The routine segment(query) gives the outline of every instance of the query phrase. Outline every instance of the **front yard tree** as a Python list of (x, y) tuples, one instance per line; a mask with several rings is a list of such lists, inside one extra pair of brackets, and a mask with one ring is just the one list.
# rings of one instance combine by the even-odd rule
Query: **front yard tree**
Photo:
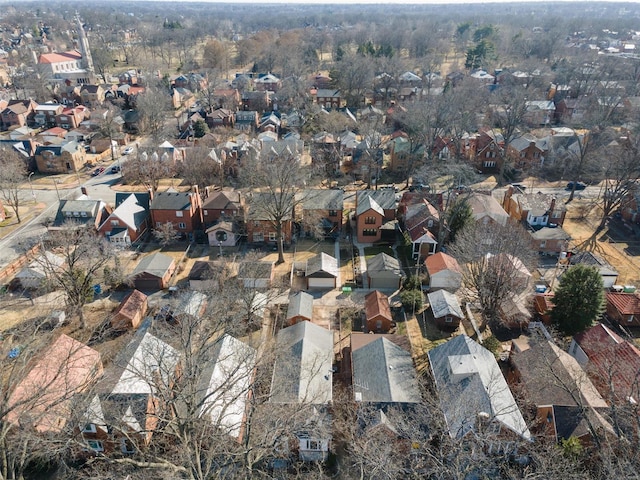
[(179, 236), (173, 223), (167, 222), (159, 225), (153, 230), (153, 234), (155, 239), (159, 242), (162, 247), (165, 247), (172, 244), (178, 240)]
[(123, 169), (123, 177), (127, 183), (136, 183), (141, 184), (155, 192), (158, 188), (161, 179), (171, 177), (174, 172), (174, 166), (173, 162), (166, 153), (161, 155), (156, 152), (149, 153), (145, 151), (141, 152), (138, 150), (133, 158), (130, 158)]
[(553, 300), (555, 305), (551, 313), (551, 318), (565, 334), (571, 335), (589, 328), (604, 310), (604, 290), (602, 278), (596, 268), (582, 265), (574, 265), (562, 276)]
[(70, 314), (75, 315), (79, 318), (81, 328), (85, 328), (85, 322), (83, 310), (84, 305), (92, 300), (94, 295), (93, 287), (99, 280), (98, 276), (103, 269), (114, 257), (114, 251), (111, 244), (96, 232), (72, 222), (66, 222), (61, 229), (51, 232), (49, 240), (57, 256), (61, 256), (64, 262), (61, 266), (56, 265), (46, 256), (42, 256), (43, 268), (46, 273), (48, 281), (55, 287), (65, 292), (65, 302)]
[(17, 222), (21, 223), (20, 213), (19, 209), (23, 201), (20, 190), (20, 186), (27, 178), (27, 169), (24, 161), (18, 153), (12, 148), (7, 149), (3, 148), (0, 152), (0, 194), (4, 203), (12, 209), (16, 217)]
[(257, 190), (249, 200), (249, 208), (271, 223), (276, 233), (276, 239), (278, 251), (278, 263), (284, 263), (284, 222), (290, 220), (295, 212), (296, 207), (304, 201), (303, 189), (306, 183), (298, 158), (293, 155), (282, 155), (264, 159), (260, 159), (244, 166), (241, 176), (242, 183)]
[(140, 124), (142, 133), (147, 134), (151, 137), (154, 143), (158, 143), (162, 140), (167, 114), (171, 109), (170, 96), (162, 84), (150, 85), (143, 94), (139, 95), (136, 101), (136, 106), (140, 114), (141, 120)]
[(480, 224), (476, 223), (457, 233), (455, 242), (451, 247), (449, 253), (457, 259), (462, 268), (463, 282), (466, 286), (470, 299), (475, 302), (481, 311), (485, 322), (494, 325), (500, 325), (502, 321), (500, 311), (505, 300), (525, 290), (528, 277), (525, 271), (534, 261), (534, 253), (532, 249), (530, 235), (518, 224), (508, 223), (504, 225), (497, 223)]

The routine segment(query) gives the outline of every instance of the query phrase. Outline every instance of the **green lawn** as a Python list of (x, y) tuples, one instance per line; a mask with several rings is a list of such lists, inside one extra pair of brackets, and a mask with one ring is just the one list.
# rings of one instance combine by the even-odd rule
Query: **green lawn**
[(385, 253), (393, 257), (395, 257), (394, 253), (390, 246), (386, 245), (381, 246), (377, 246), (365, 247), (364, 250), (365, 255), (365, 259), (368, 259), (380, 253)]

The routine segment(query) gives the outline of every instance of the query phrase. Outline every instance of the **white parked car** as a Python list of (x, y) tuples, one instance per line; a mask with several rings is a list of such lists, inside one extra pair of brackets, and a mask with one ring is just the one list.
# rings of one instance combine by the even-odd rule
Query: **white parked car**
[(124, 155), (128, 155), (134, 152), (134, 148), (133, 146), (129, 146), (125, 148), (123, 152)]

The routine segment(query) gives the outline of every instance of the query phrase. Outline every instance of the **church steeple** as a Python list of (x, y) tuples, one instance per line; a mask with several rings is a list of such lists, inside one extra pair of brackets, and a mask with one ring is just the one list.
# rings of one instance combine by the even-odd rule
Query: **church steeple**
[(82, 60), (83, 68), (85, 68), (92, 78), (94, 77), (94, 67), (90, 49), (88, 40), (81, 20), (77, 12), (76, 13), (75, 18), (77, 27), (78, 41), (78, 45), (82, 56)]

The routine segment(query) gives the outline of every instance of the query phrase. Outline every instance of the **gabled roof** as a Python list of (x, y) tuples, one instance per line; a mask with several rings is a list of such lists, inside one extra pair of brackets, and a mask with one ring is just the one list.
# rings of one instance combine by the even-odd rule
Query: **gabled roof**
[(170, 192), (161, 192), (156, 194), (153, 199), (150, 206), (150, 210), (186, 210), (190, 209), (192, 200), (192, 192)]
[(143, 308), (148, 296), (136, 289), (135, 289), (125, 297), (117, 308), (116, 313), (124, 316), (130, 319), (135, 317)]
[(39, 56), (38, 64), (50, 64), (81, 60), (82, 56), (80, 52), (76, 50), (72, 50), (72, 51), (43, 54)]
[(531, 233), (532, 238), (536, 240), (570, 240), (571, 236), (560, 227), (551, 228), (549, 227), (544, 227)]
[(628, 293), (606, 292), (606, 299), (607, 303), (612, 305), (621, 315), (640, 315), (640, 294), (636, 293)]
[(430, 219), (437, 221), (439, 220), (439, 214), (436, 208), (425, 199), (417, 203), (412, 203), (406, 206), (404, 217), (405, 228), (411, 232), (414, 229), (424, 224)]
[(271, 390), (271, 401), (277, 403), (291, 403), (326, 404), (332, 400), (333, 350), (333, 332), (307, 321), (303, 321), (279, 331), (276, 337), (277, 351), (279, 355), (275, 362)]
[(274, 264), (273, 262), (259, 261), (244, 261), (239, 264), (238, 274), (238, 278), (243, 279), (270, 279), (273, 271)]
[(344, 193), (342, 190), (334, 189), (315, 189), (311, 190), (307, 190), (303, 192), (303, 210), (332, 210), (341, 211), (343, 208), (343, 201)]
[(439, 252), (435, 254), (428, 256), (425, 261), (425, 265), (429, 275), (433, 275), (440, 272), (440, 271), (447, 270), (453, 271), (461, 275), (461, 270), (457, 260), (453, 257), (443, 252)]
[(299, 292), (293, 293), (289, 296), (289, 303), (287, 311), (286, 319), (290, 319), (297, 316), (300, 316), (309, 320), (312, 320), (313, 316), (313, 296), (300, 290)]
[(158, 252), (147, 256), (142, 259), (135, 268), (133, 274), (134, 276), (143, 273), (148, 273), (158, 277), (162, 278), (174, 263), (173, 258), (167, 255)]
[(422, 401), (417, 385), (417, 381), (411, 353), (389, 340), (388, 336), (369, 334), (372, 338), (370, 342), (358, 348), (354, 348), (352, 340), (352, 361), (353, 385), (356, 401), (380, 403), (418, 403)]
[(365, 303), (364, 307), (365, 313), (365, 317), (367, 321), (380, 315), (391, 321), (393, 320), (388, 296), (387, 296), (376, 289), (365, 296)]
[(147, 218), (149, 214), (147, 210), (143, 206), (138, 203), (138, 199), (134, 194), (130, 194), (110, 215), (105, 222), (109, 222), (111, 218), (117, 218), (123, 222), (127, 227), (133, 230), (137, 230), (140, 225), (142, 225)]
[(383, 252), (382, 252), (372, 257), (367, 260), (367, 272), (391, 272), (395, 273), (399, 276), (404, 276), (404, 272), (401, 268), (399, 261), (394, 257), (392, 257)]
[(584, 251), (570, 257), (570, 261), (571, 265), (575, 265), (579, 264), (596, 267), (599, 271), (601, 276), (617, 276), (618, 273), (610, 264), (600, 257), (588, 251)]
[(66, 335), (62, 334), (41, 353), (41, 357), (25, 376), (15, 387), (8, 399), (9, 410), (6, 419), (13, 424), (18, 423), (23, 415), (27, 415), (34, 423), (34, 428), (41, 432), (58, 432), (63, 429), (70, 414), (72, 396), (87, 388), (101, 369), (100, 353)]
[(542, 216), (548, 214), (553, 204), (554, 211), (560, 211), (558, 212), (566, 211), (566, 207), (564, 206), (564, 202), (555, 202), (556, 199), (554, 195), (545, 194), (541, 192), (536, 193), (518, 194), (514, 194), (513, 197), (518, 203), (522, 211), (529, 211), (532, 216)]
[(222, 210), (236, 210), (240, 208), (240, 192), (233, 190), (229, 191), (220, 191), (211, 193), (209, 197), (204, 202), (202, 207), (203, 209)]
[(428, 352), (431, 370), (434, 377), (440, 403), (452, 438), (461, 438), (475, 429), (480, 416), (488, 415), (489, 419), (498, 423), (526, 439), (531, 439), (531, 435), (509, 388), (492, 353), (465, 335), (459, 335), (445, 343), (436, 347)]
[(502, 207), (498, 201), (493, 198), (493, 196), (476, 193), (471, 195), (467, 200), (472, 210), (474, 219), (478, 220), (483, 217), (488, 216), (501, 225), (505, 225), (510, 216), (506, 212)]
[(448, 315), (452, 315), (458, 318), (462, 319), (463, 315), (461, 307), (456, 296), (445, 290), (438, 290), (428, 294), (428, 301), (432, 310), (433, 314), (435, 318), (442, 318)]
[[(248, 199), (249, 206), (247, 217), (248, 220), (258, 220), (269, 221), (273, 218), (270, 212), (272, 211), (274, 203), (276, 202), (276, 194), (260, 192), (252, 192), (250, 197)], [(278, 199), (278, 204), (285, 208), (294, 204), (293, 200), (285, 199)], [(287, 211), (282, 220), (287, 221), (291, 220), (291, 210)], [(294, 194), (287, 194), (292, 198)]]
[(46, 278), (47, 274), (47, 269), (61, 267), (64, 263), (64, 259), (56, 255), (49, 251), (46, 251), (30, 263), (16, 274), (15, 278)]
[(382, 216), (384, 216), (384, 211), (380, 205), (371, 197), (366, 197), (361, 201), (359, 202), (356, 211), (356, 215), (361, 215), (368, 211), (372, 210)]
[(396, 204), (395, 193), (393, 190), (361, 190), (356, 193), (356, 196), (358, 207), (365, 198), (370, 197), (384, 210), (391, 210), (396, 208)]
[(203, 386), (200, 390), (203, 396), (200, 415), (210, 418), (214, 426), (221, 429), (234, 438), (240, 437), (245, 418), (247, 398), (251, 388), (257, 355), (256, 350), (228, 334), (225, 334), (217, 340), (208, 357), (202, 373)]
[(313, 276), (320, 273), (326, 273), (337, 278), (339, 274), (337, 259), (323, 252), (307, 260), (305, 275), (307, 277)]

